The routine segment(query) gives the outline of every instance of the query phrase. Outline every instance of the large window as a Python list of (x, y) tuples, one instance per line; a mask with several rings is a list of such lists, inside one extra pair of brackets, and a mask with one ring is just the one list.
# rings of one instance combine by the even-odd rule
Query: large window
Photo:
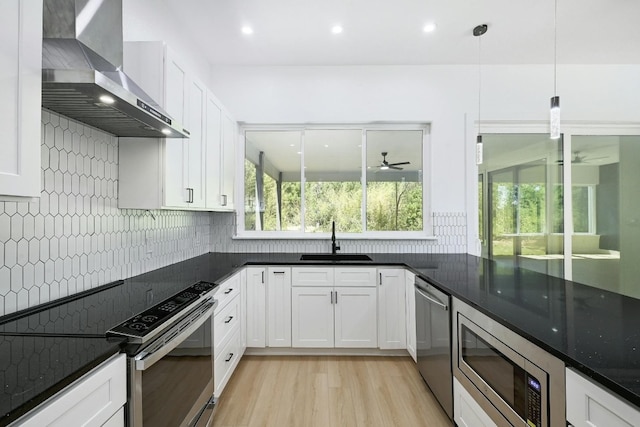
[(343, 233), (417, 237), (430, 234), (430, 222), (425, 219), (425, 188), (423, 166), (428, 128), (423, 125), (364, 126), (267, 128), (250, 126), (244, 129), (245, 141), (243, 230), (239, 229), (240, 234), (271, 234), (284, 237), (295, 237), (330, 232), (334, 221), (338, 232)]

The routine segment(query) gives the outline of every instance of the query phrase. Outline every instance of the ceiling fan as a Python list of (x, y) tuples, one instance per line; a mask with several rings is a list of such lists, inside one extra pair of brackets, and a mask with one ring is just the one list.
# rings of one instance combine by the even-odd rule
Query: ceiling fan
[(375, 167), (381, 168), (379, 169), (382, 170), (386, 170), (390, 169), (399, 170), (403, 170), (403, 168), (397, 166), (403, 165), (407, 165), (411, 163), (408, 161), (405, 162), (389, 163), (386, 159), (387, 154), (388, 156), (388, 152), (382, 152), (383, 159), (380, 165)]
[[(590, 157), (587, 155), (582, 155), (581, 156), (580, 151), (574, 151), (571, 159), (571, 163), (574, 164), (586, 164), (591, 162), (591, 161), (603, 159), (609, 158), (607, 156), (595, 157)], [(562, 165), (564, 164), (564, 160), (557, 160), (558, 165)]]

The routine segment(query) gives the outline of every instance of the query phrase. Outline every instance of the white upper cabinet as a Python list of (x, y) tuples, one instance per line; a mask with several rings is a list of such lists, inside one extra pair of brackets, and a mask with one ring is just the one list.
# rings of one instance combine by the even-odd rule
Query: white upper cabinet
[(40, 197), (40, 188), (41, 103), (42, 35), (42, 0), (29, 1), (8, 0), (3, 2), (0, 17), (0, 37), (2, 44), (0, 51), (0, 91), (4, 97), (0, 106), (0, 124), (4, 132), (0, 148), (0, 200), (9, 197)]
[(237, 122), (227, 114), (223, 114), (222, 121), (222, 156), (223, 160), (222, 171), (221, 201), (222, 207), (232, 210), (234, 207), (235, 164), (236, 164), (235, 154), (236, 142), (238, 138), (238, 133)]
[(234, 209), (234, 191), (236, 167), (235, 148), (237, 141), (237, 123), (230, 117), (221, 104), (210, 91), (207, 95), (206, 108), (206, 207), (211, 210), (224, 211), (230, 211)]
[(126, 42), (124, 46), (124, 70), (136, 81), (189, 135), (189, 139), (173, 138), (160, 139), (146, 138), (120, 138), (119, 151), (119, 208), (155, 209), (164, 208), (207, 209), (207, 156), (215, 155), (215, 151), (208, 152), (207, 147), (208, 142), (207, 135), (209, 124), (207, 110), (208, 90), (202, 82), (198, 81), (163, 42)]

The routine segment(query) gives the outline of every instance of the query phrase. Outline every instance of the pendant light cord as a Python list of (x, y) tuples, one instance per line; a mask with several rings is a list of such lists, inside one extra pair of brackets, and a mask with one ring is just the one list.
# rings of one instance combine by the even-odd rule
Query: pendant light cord
[(554, 96), (557, 96), (557, 0), (554, 0), (554, 92)]
[(481, 124), (480, 122), (481, 118), (481, 86), (482, 82), (481, 67), (481, 40), (482, 36), (480, 35), (478, 38), (479, 47), (478, 50), (478, 134), (481, 135), (481, 128), (480, 130)]

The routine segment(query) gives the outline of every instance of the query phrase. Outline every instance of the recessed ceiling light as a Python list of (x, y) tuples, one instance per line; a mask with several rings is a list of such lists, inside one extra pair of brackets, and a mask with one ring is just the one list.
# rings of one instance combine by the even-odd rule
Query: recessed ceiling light
[(99, 97), (99, 100), (103, 103), (108, 104), (112, 104), (116, 101), (111, 96), (105, 95), (103, 95)]
[(343, 27), (339, 25), (334, 25), (331, 30), (332, 33), (335, 34), (339, 34), (343, 32)]
[(254, 31), (253, 31), (252, 27), (248, 26), (243, 26), (241, 30), (243, 34), (248, 35), (249, 35), (253, 34)]
[(430, 33), (436, 30), (437, 27), (435, 23), (428, 23), (423, 27), (423, 31), (426, 33)]
[(324, 147), (327, 148), (330, 146), (327, 144), (325, 144)]

